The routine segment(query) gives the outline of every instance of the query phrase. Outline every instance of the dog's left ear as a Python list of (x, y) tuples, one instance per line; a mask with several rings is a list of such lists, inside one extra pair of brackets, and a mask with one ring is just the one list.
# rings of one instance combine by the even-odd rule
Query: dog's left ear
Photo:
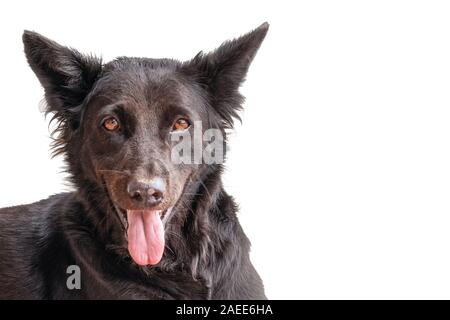
[(45, 96), (48, 106), (47, 112), (53, 112), (57, 119), (73, 126), (77, 126), (77, 110), (92, 87), (96, 79), (102, 68), (102, 64), (100, 59), (92, 56), (82, 55), (77, 51), (61, 45), (37, 33), (29, 31), (25, 31), (23, 35), (24, 50), (30, 66), (37, 76), (45, 91)]
[(246, 75), (249, 67), (268, 31), (269, 24), (266, 22), (254, 30), (236, 39), (224, 43), (218, 48), (212, 52), (207, 54), (200, 53), (190, 61), (186, 62), (184, 69), (188, 74), (193, 75), (200, 84), (205, 87), (208, 92), (212, 105), (221, 117), (225, 127), (233, 128), (233, 119), (240, 119), (237, 112), (241, 109), (241, 105), (244, 99), (238, 90)]

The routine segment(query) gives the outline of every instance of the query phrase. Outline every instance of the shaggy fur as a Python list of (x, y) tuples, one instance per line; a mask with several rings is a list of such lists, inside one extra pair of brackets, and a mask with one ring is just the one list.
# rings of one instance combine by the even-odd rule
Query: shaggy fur
[[(268, 30), (268, 23), (264, 24), (242, 37), (227, 42), (209, 54), (200, 53), (189, 61), (121, 57), (104, 65), (98, 57), (82, 55), (75, 50), (60, 45), (34, 32), (25, 31), (23, 38), (27, 59), (45, 90), (47, 109), (57, 123), (53, 147), (54, 153), (64, 155), (71, 181), (76, 188), (76, 192), (59, 194), (33, 204), (0, 209), (0, 298), (5, 299), (265, 299), (262, 281), (249, 260), (250, 244), (237, 219), (235, 201), (224, 191), (221, 180), (222, 164), (173, 165), (170, 161), (171, 144), (167, 139), (172, 121), (181, 114), (203, 123), (203, 129), (214, 128), (223, 131), (231, 127), (243, 100), (238, 90), (256, 53)], [(161, 178), (167, 187), (166, 197), (159, 205), (161, 210), (173, 207), (165, 227), (166, 244), (162, 260), (154, 266), (140, 266), (132, 260), (127, 249), (127, 234), (122, 224), (123, 211), (138, 205), (124, 195), (124, 185), (139, 175)], [(99, 125), (99, 118), (112, 111), (124, 125), (120, 133), (105, 132)], [(68, 265), (78, 265), (81, 270), (81, 290), (69, 290), (66, 285)]]

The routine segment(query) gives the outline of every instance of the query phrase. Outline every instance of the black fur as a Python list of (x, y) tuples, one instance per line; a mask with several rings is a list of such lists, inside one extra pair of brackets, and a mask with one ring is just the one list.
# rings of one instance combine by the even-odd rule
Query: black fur
[[(262, 282), (249, 259), (250, 244), (237, 219), (235, 201), (224, 191), (221, 180), (222, 164), (172, 166), (168, 160), (170, 144), (167, 140), (167, 129), (177, 115), (186, 114), (202, 123), (204, 129), (216, 128), (222, 131), (231, 127), (243, 100), (238, 90), (256, 53), (268, 30), (266, 23), (253, 31), (237, 39), (227, 42), (209, 54), (200, 53), (190, 61), (122, 57), (104, 65), (98, 57), (83, 55), (72, 49), (60, 45), (34, 32), (25, 31), (23, 38), (27, 59), (45, 90), (47, 109), (57, 123), (53, 146), (54, 154), (64, 154), (71, 181), (76, 188), (76, 192), (59, 194), (33, 204), (0, 209), (0, 298), (5, 299), (265, 299)], [(140, 266), (131, 259), (127, 247), (127, 238), (120, 220), (120, 211), (131, 206), (123, 196), (121, 180), (128, 181), (138, 172), (150, 176), (161, 176), (169, 187), (165, 201), (161, 206), (173, 206), (171, 217), (165, 226), (166, 247), (162, 260), (154, 266)], [(113, 112), (125, 125), (120, 134), (112, 135), (99, 129), (98, 118), (104, 112)], [(70, 291), (66, 285), (68, 265), (78, 265), (81, 269), (82, 289)]]

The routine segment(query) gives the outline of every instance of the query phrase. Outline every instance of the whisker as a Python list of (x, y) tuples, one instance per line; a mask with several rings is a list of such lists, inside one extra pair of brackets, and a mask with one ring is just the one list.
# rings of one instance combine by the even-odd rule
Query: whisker
[(208, 188), (201, 179), (197, 179), (197, 183), (198, 181), (204, 188), (206, 192), (210, 199), (211, 200), (212, 200), (212, 196)]
[(121, 174), (124, 175), (129, 175), (129, 173), (122, 171), (110, 169), (101, 169), (97, 171), (99, 172), (103, 172), (108, 173), (108, 172)]
[(175, 232), (170, 230), (166, 230), (166, 232), (168, 235), (172, 235), (177, 237), (178, 238), (182, 240), (183, 238), (181, 235)]

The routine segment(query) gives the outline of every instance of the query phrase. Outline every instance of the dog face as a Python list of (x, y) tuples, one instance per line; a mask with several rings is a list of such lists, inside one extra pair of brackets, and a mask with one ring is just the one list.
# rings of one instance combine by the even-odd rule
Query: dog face
[[(225, 143), (225, 129), (232, 127), (243, 99), (238, 90), (245, 76), (249, 66), (268, 30), (268, 24), (264, 24), (253, 31), (237, 39), (225, 43), (216, 50), (208, 54), (200, 53), (190, 61), (182, 62), (166, 59), (129, 58), (123, 57), (103, 65), (97, 57), (83, 55), (76, 51), (60, 45), (36, 33), (25, 31), (23, 38), (28, 61), (44, 88), (48, 110), (58, 122), (55, 154), (65, 154), (75, 185), (87, 181), (103, 189), (111, 205), (117, 213), (127, 239), (129, 253), (135, 262), (141, 265), (153, 265), (159, 263), (164, 251), (165, 227), (176, 213), (174, 209), (183, 197), (183, 193), (207, 165), (203, 163), (174, 161), (174, 148), (181, 139), (197, 138), (194, 133), (202, 135), (211, 128), (222, 134), (215, 137), (217, 143)], [(201, 148), (206, 143), (201, 139)]]
[(172, 160), (172, 150), (177, 142), (174, 138), (181, 135), (187, 137), (192, 136), (196, 124), (204, 128), (219, 125), (217, 116), (212, 118), (210, 123), (206, 109), (208, 106), (200, 91), (181, 75), (176, 74), (176, 64), (164, 66), (164, 62), (141, 59), (122, 58), (105, 66), (101, 77), (98, 81), (85, 108), (85, 113), (81, 122), (82, 135), (84, 142), (80, 150), (80, 156), (85, 167), (83, 171), (91, 173), (91, 177), (99, 183), (104, 182), (111, 198), (118, 207), (124, 210), (159, 210), (162, 216), (177, 203), (188, 180), (199, 168), (198, 164), (184, 163), (180, 164)]

